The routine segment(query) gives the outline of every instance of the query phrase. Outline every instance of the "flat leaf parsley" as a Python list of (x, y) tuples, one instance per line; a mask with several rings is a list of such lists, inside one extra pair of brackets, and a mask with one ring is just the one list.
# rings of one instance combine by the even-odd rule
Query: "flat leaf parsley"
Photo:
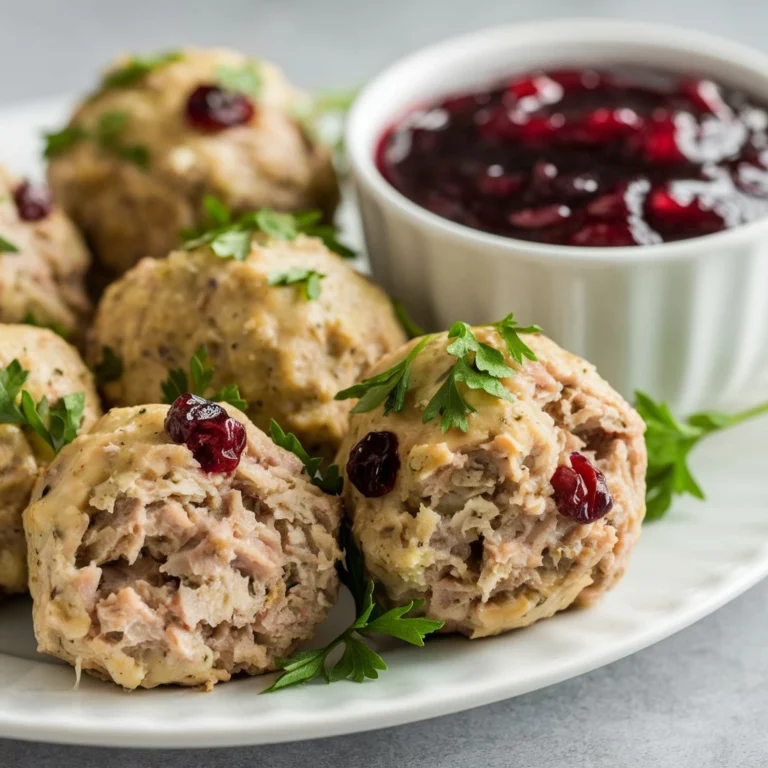
[(102, 346), (102, 359), (93, 369), (97, 385), (101, 385), (118, 380), (122, 377), (124, 370), (123, 362), (110, 346)]
[(677, 421), (666, 403), (655, 401), (646, 394), (637, 391), (635, 406), (647, 426), (645, 437), (648, 455), (648, 468), (646, 476), (646, 520), (652, 520), (662, 518), (670, 508), (674, 496), (688, 494), (704, 500), (704, 492), (692, 474), (688, 465), (689, 455), (702, 438), (717, 431), (734, 426), (754, 417), (768, 413), (768, 403), (731, 415), (719, 412), (703, 412), (692, 415), (684, 422)]
[[(508, 365), (502, 352), (478, 340), (469, 324), (459, 321), (451, 326), (448, 332), (449, 343), (446, 348), (447, 353), (457, 359), (444, 376), (442, 384), (426, 406), (422, 420), (424, 424), (439, 417), (442, 431), (454, 428), (468, 431), (467, 416), (476, 410), (465, 398), (462, 389), (481, 390), (497, 398), (512, 400), (512, 396), (500, 380), (515, 375), (515, 370)], [(338, 393), (335, 398), (341, 400), (356, 397), (360, 399), (351, 412), (358, 413), (371, 411), (384, 402), (384, 414), (403, 411), (410, 380), (411, 367), (414, 359), (435, 336), (431, 335), (423, 338), (402, 361), (386, 371)], [(539, 326), (519, 326), (511, 313), (501, 321), (487, 326), (496, 329), (506, 344), (511, 358), (521, 365), (524, 358), (535, 361), (537, 356), (522, 340), (519, 334), (541, 332)]]
[(332, 464), (323, 471), (322, 466), (322, 457), (310, 457), (297, 437), (292, 433), (286, 433), (273, 418), (270, 423), (270, 435), (273, 442), (280, 447), (296, 455), (302, 462), (309, 476), (312, 483), (326, 493), (332, 495), (339, 495), (343, 488), (343, 482), (338, 465)]
[(233, 384), (228, 385), (215, 392), (210, 392), (210, 385), (216, 369), (210, 365), (207, 349), (204, 345), (200, 345), (190, 360), (189, 375), (182, 369), (171, 369), (167, 377), (161, 384), (164, 403), (171, 404), (182, 394), (191, 393), (215, 402), (225, 402), (241, 410), (245, 410), (248, 406), (247, 402), (241, 397), (237, 386)]
[(242, 261), (249, 255), (253, 234), (260, 232), (274, 239), (290, 241), (296, 239), (300, 234), (320, 238), (327, 248), (346, 258), (354, 258), (356, 253), (337, 240), (337, 233), (335, 227), (322, 223), (322, 213), (318, 211), (308, 211), (292, 213), (285, 213), (264, 208), (243, 215), (236, 220), (226, 205), (212, 196), (207, 196), (202, 203), (209, 223), (200, 231), (182, 233), (183, 247), (188, 251), (208, 244), (219, 258), (232, 258)]
[[(352, 591), (356, 604), (356, 619), (345, 631), (323, 648), (300, 652), (287, 659), (282, 659), (277, 662), (282, 672), (275, 682), (263, 693), (274, 692), (291, 686), (306, 683), (321, 677), (328, 683), (346, 680), (362, 683), (366, 679), (377, 679), (380, 671), (387, 671), (387, 666), (382, 657), (367, 644), (370, 635), (383, 635), (396, 638), (415, 646), (424, 646), (424, 637), (443, 627), (443, 622), (407, 615), (422, 608), (423, 600), (413, 601), (404, 606), (384, 610), (373, 598), (374, 584), (364, 581), (361, 557), (349, 535), (345, 546), (346, 568), (340, 569), (342, 580)], [(343, 645), (343, 655), (332, 663), (329, 658), (335, 649)]]
[(231, 91), (242, 93), (258, 101), (263, 88), (263, 76), (256, 62), (250, 62), (244, 66), (240, 67), (220, 66), (217, 71), (217, 82), (224, 88)]
[(126, 87), (134, 84), (151, 72), (167, 64), (181, 60), (184, 55), (179, 51), (172, 51), (154, 55), (130, 57), (123, 65), (108, 72), (102, 80), (102, 88), (119, 87)]
[(307, 300), (313, 300), (318, 298), (321, 293), (321, 280), (327, 276), (309, 268), (295, 267), (285, 271), (271, 275), (268, 280), (268, 284), (272, 286), (284, 286), (297, 285), (302, 286), (304, 295)]
[(32, 430), (50, 447), (54, 454), (58, 453), (63, 446), (74, 440), (82, 421), (85, 404), (85, 394), (81, 392), (65, 395), (52, 406), (45, 397), (36, 403), (28, 391), (21, 389), (28, 378), (29, 372), (23, 369), (18, 360), (14, 359), (5, 369), (0, 370), (0, 424), (16, 424)]

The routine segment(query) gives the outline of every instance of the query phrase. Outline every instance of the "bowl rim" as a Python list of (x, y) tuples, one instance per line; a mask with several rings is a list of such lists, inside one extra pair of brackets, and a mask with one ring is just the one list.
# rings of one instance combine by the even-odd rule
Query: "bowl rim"
[[(494, 251), (511, 251), (518, 258), (545, 258), (553, 261), (620, 264), (665, 260), (684, 260), (712, 254), (715, 249), (726, 251), (768, 234), (768, 215), (730, 229), (684, 240), (648, 245), (599, 247), (544, 244), (485, 232), (441, 217), (413, 202), (389, 183), (379, 171), (370, 147), (380, 136), (365, 127), (365, 113), (379, 98), (379, 90), (393, 82), (409, 76), (410, 70), (430, 60), (470, 56), (472, 51), (493, 41), (539, 35), (549, 33), (571, 43), (593, 46), (625, 41), (636, 45), (682, 52), (689, 51), (716, 64), (735, 64), (764, 80), (768, 91), (768, 55), (747, 45), (710, 33), (667, 24), (595, 17), (581, 17), (551, 20), (535, 20), (498, 26), (452, 37), (419, 49), (397, 60), (373, 78), (363, 89), (352, 107), (345, 131), (345, 139), (351, 172), (357, 184), (420, 227), (426, 227), (471, 247), (484, 247)], [(400, 108), (393, 108), (388, 122), (396, 119)]]

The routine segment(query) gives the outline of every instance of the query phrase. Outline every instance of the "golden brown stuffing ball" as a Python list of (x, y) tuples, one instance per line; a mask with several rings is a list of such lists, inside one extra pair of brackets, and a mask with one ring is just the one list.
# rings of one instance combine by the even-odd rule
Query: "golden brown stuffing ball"
[[(103, 388), (106, 399), (116, 406), (162, 401), (162, 384), (171, 368), (188, 369), (191, 356), (204, 344), (215, 371), (213, 389), (236, 383), (248, 405), (247, 413), (258, 427), (267, 430), (273, 417), (284, 429), (295, 433), (310, 452), (332, 457), (347, 427), (350, 403), (333, 400), (337, 392), (353, 384), (380, 357), (406, 341), (387, 297), (378, 287), (352, 269), (318, 239), (301, 236), (292, 241), (269, 239), (254, 240), (244, 261), (218, 258), (207, 245), (190, 252), (179, 251), (162, 260), (145, 259), (108, 288), (97, 310), (89, 346), (89, 361), (97, 365), (107, 347), (122, 361), (122, 374)], [(278, 285), (269, 283), (292, 268), (311, 270), (322, 275), (318, 298), (307, 299), (305, 283)]]
[(0, 166), (0, 323), (29, 323), (55, 327), (77, 341), (82, 337), (85, 323), (90, 307), (85, 291), (84, 280), (91, 259), (81, 237), (69, 219), (53, 201), (48, 190), (17, 179)]
[(149, 60), (121, 58), (107, 72), (99, 90), (81, 102), (55, 147), (50, 148), (49, 181), (59, 200), (84, 233), (99, 260), (113, 272), (123, 272), (145, 256), (162, 257), (179, 245), (180, 230), (195, 228), (204, 220), (203, 198), (213, 194), (236, 213), (267, 207), (283, 210), (320, 209), (330, 218), (338, 201), (338, 188), (329, 150), (318, 142), (297, 114), (308, 98), (294, 89), (275, 65), (228, 50), (186, 50)]
[[(474, 638), (496, 634), (549, 617), (570, 605), (594, 602), (621, 578), (637, 541), (645, 511), (646, 452), (642, 419), (596, 372), (592, 365), (564, 350), (542, 335), (526, 334), (524, 340), (539, 360), (514, 361), (499, 334), (490, 327), (474, 329), (477, 340), (499, 350), (515, 374), (500, 381), (512, 397), (507, 400), (458, 384), (460, 394), (475, 411), (467, 414), (467, 433), (455, 427), (442, 432), (439, 416), (423, 424), (426, 408), (457, 359), (446, 352), (447, 334), (435, 335), (413, 361), (410, 384), (403, 412), (384, 415), (383, 406), (353, 416), (336, 461), (346, 468), (345, 495), (355, 537), (364, 556), (367, 569), (395, 605), (423, 598), (427, 617), (445, 622), (444, 631), (460, 632)], [(385, 356), (371, 372), (377, 375), (404, 358), (416, 343)]]
[[(22, 513), (29, 500), (31, 491), (39, 472), (52, 458), (51, 449), (37, 435), (16, 424), (0, 424), (0, 594), (27, 591), (26, 548), (22, 526)], [(85, 393), (85, 409), (81, 426), (83, 430), (91, 426), (102, 413), (90, 371), (86, 368), (77, 351), (52, 331), (23, 325), (0, 325), (0, 369), (5, 369), (15, 358), (29, 374), (23, 387), (37, 403), (45, 396), (52, 405), (64, 395), (80, 392)]]

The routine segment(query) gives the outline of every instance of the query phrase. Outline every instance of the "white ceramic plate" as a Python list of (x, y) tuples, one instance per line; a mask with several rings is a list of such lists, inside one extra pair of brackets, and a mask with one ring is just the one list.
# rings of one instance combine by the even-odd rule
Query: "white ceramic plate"
[[(709, 495), (706, 504), (684, 499), (664, 521), (647, 527), (625, 580), (601, 604), (587, 611), (573, 611), (503, 637), (473, 642), (457, 638), (439, 638), (422, 649), (395, 647), (383, 651), (390, 668), (377, 682), (316, 684), (259, 697), (265, 679), (244, 679), (220, 685), (207, 695), (183, 688), (125, 693), (114, 686), (86, 677), (76, 691), (71, 668), (35, 653), (28, 600), (17, 600), (0, 607), (0, 736), (64, 742), (118, 746), (193, 747), (267, 743), (329, 736), (400, 724), (457, 711), (511, 697), (558, 682), (619, 659), (676, 632), (726, 603), (768, 574), (768, 464), (765, 447), (768, 437), (768, 419), (711, 438), (696, 452), (693, 464)], [(38, 135), (42, 127), (58, 125), (64, 105), (60, 102), (0, 111), (0, 160), (17, 172), (40, 176)], [(323, 636), (330, 636), (348, 615), (349, 605), (342, 601), (323, 628)], [(359, 234), (353, 211), (348, 206), (344, 216), (354, 238)]]

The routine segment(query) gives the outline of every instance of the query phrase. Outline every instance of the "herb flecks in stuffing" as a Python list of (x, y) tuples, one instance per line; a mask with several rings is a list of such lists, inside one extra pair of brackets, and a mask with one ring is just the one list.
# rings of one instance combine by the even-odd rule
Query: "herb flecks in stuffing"
[(65, 395), (51, 407), (46, 396), (36, 403), (28, 391), (22, 389), (30, 373), (23, 369), (18, 360), (14, 359), (6, 368), (0, 371), (0, 424), (15, 424), (32, 430), (46, 443), (55, 454), (75, 438), (82, 421), (85, 404), (85, 394), (81, 392)]
[(245, 410), (248, 406), (247, 402), (240, 396), (238, 385), (231, 384), (212, 392), (210, 384), (216, 369), (210, 364), (206, 345), (201, 345), (190, 359), (189, 374), (182, 369), (171, 369), (167, 377), (162, 383), (163, 403), (172, 404), (182, 395), (188, 393), (203, 397), (213, 402), (225, 402), (240, 410)]
[(220, 86), (228, 90), (244, 94), (250, 97), (255, 101), (259, 101), (263, 88), (263, 77), (259, 67), (256, 62), (250, 62), (241, 67), (220, 66), (217, 70), (217, 81)]
[(768, 402), (732, 415), (713, 411), (694, 414), (684, 422), (677, 421), (666, 403), (655, 401), (646, 394), (637, 391), (635, 406), (647, 426), (645, 437), (648, 455), (646, 502), (647, 507), (646, 520), (652, 520), (662, 518), (670, 508), (674, 496), (689, 494), (702, 501), (706, 496), (691, 472), (688, 463), (689, 454), (703, 438), (710, 434), (739, 424), (754, 417), (768, 413)]
[(214, 253), (221, 258), (231, 258), (242, 261), (249, 255), (253, 234), (260, 233), (277, 240), (291, 241), (302, 235), (319, 238), (329, 250), (333, 251), (345, 258), (354, 258), (356, 253), (338, 241), (336, 230), (333, 226), (322, 224), (322, 214), (318, 211), (307, 211), (288, 214), (265, 208), (245, 214), (236, 220), (226, 205), (213, 196), (207, 196), (203, 203), (209, 224), (200, 231), (182, 233), (184, 248), (189, 251), (205, 245), (210, 246)]
[[(296, 685), (306, 683), (321, 677), (328, 683), (346, 680), (362, 683), (367, 679), (377, 679), (380, 671), (387, 671), (387, 666), (383, 658), (369, 646), (367, 641), (371, 635), (383, 635), (395, 638), (415, 646), (423, 646), (425, 637), (441, 628), (445, 622), (407, 615), (420, 609), (424, 600), (415, 600), (403, 606), (385, 610), (373, 598), (374, 584), (365, 580), (361, 556), (347, 529), (345, 529), (345, 567), (339, 569), (342, 581), (352, 592), (356, 606), (356, 619), (345, 631), (323, 648), (309, 651), (302, 651), (289, 658), (277, 661), (282, 671), (277, 680), (263, 692), (272, 692)], [(336, 648), (343, 645), (345, 651), (335, 663), (329, 664), (329, 657)]]

